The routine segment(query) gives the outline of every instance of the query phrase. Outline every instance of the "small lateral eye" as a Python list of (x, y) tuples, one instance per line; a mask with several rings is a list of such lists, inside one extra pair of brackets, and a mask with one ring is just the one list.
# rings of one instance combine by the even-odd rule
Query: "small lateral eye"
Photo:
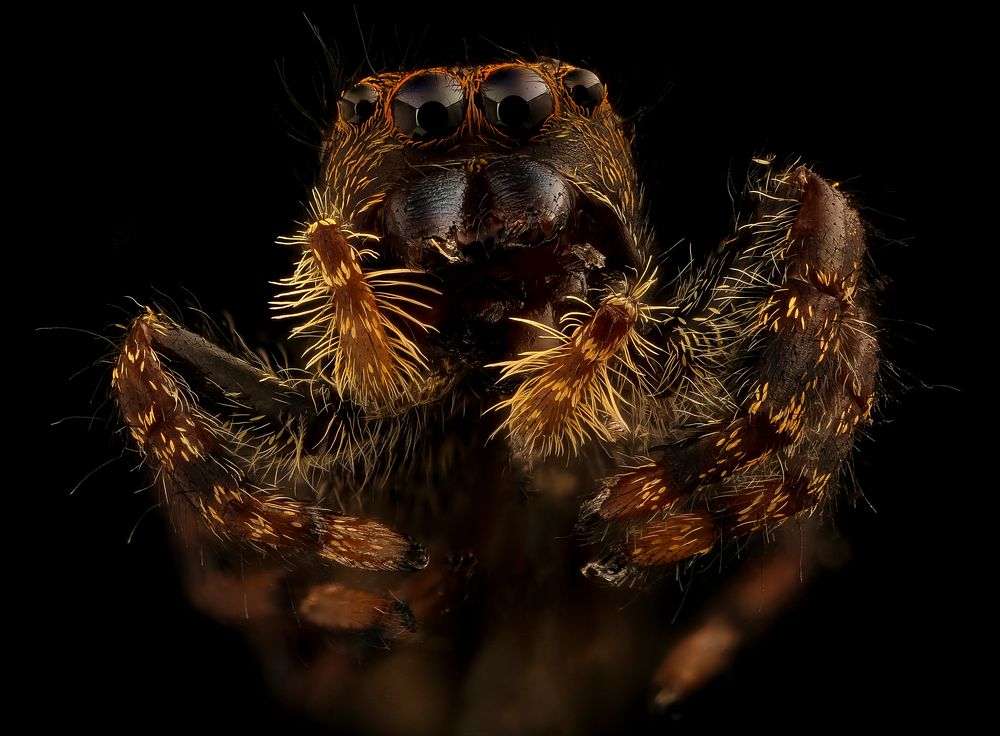
[(393, 120), (398, 130), (416, 140), (423, 140), (446, 136), (455, 131), (460, 125), (464, 117), (464, 93), (460, 84), (454, 77), (442, 72), (425, 72), (406, 79), (396, 93), (391, 104)]
[(378, 99), (378, 91), (374, 86), (364, 83), (359, 83), (345, 91), (338, 102), (338, 109), (340, 117), (347, 122), (356, 125), (361, 125), (374, 115)]
[(484, 115), (490, 123), (518, 136), (523, 136), (536, 132), (553, 113), (554, 104), (551, 90), (543, 78), (530, 68), (519, 66), (505, 66), (493, 71), (482, 84), (480, 92), (480, 102)]
[(604, 86), (596, 74), (586, 69), (576, 68), (566, 73), (563, 77), (563, 83), (572, 100), (579, 106), (592, 111), (603, 101), (605, 93)]

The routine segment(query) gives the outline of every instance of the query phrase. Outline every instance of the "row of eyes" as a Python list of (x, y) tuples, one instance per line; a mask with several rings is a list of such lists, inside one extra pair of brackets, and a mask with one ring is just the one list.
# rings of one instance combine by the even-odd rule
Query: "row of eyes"
[[(460, 126), (465, 114), (464, 91), (459, 81), (446, 72), (428, 71), (410, 77), (394, 93), (390, 106), (393, 122), (401, 133), (418, 142), (450, 135)], [(488, 122), (514, 137), (525, 138), (537, 132), (554, 111), (553, 93), (546, 81), (534, 70), (521, 66), (505, 66), (494, 70), (481, 84), (476, 100)], [(360, 83), (347, 90), (338, 103), (339, 113), (342, 119), (354, 125), (361, 125), (374, 115), (377, 109), (379, 90), (371, 84)], [(596, 75), (586, 69), (573, 69), (563, 76), (562, 81), (567, 93), (576, 105), (589, 111), (597, 107), (604, 98), (604, 86)]]

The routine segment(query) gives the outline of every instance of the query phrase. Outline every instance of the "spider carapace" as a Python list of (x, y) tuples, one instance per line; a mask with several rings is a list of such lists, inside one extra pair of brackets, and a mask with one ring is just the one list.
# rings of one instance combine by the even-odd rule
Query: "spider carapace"
[(273, 301), (275, 316), (290, 325), (289, 364), (277, 368), (237, 342), (225, 350), (152, 309), (129, 325), (112, 376), (122, 416), (172, 519), (191, 598), (203, 611), (244, 628), (281, 696), (315, 717), (392, 732), (601, 732), (654, 678), (661, 703), (684, 696), (720, 666), (681, 638), (670, 645), (670, 611), (629, 587), (683, 571), (830, 505), (859, 426), (871, 415), (879, 352), (870, 312), (863, 226), (845, 194), (806, 167), (758, 163), (732, 236), (702, 265), (660, 249), (648, 224), (627, 130), (598, 75), (581, 67), (545, 60), (371, 75), (346, 89), (325, 139), (320, 179), (299, 230), (283, 240), (299, 261)]

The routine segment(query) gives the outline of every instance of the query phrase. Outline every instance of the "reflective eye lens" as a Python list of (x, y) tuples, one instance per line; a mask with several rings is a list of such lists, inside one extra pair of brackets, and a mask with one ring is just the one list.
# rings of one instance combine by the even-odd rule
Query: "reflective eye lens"
[(338, 103), (338, 109), (340, 117), (347, 122), (356, 125), (361, 125), (374, 115), (378, 98), (378, 90), (370, 84), (361, 83), (354, 86), (344, 92)]
[(538, 130), (554, 111), (554, 104), (551, 91), (543, 78), (531, 69), (518, 66), (508, 66), (497, 69), (483, 82), (480, 93), (480, 100), (484, 115), (490, 123), (519, 135), (529, 134)]
[(563, 78), (563, 83), (570, 96), (576, 104), (588, 110), (592, 110), (603, 101), (605, 92), (604, 87), (600, 80), (593, 72), (579, 68), (568, 72)]
[(410, 78), (404, 82), (393, 99), (391, 108), (394, 122), (399, 130), (417, 140), (424, 140), (448, 135), (458, 128), (464, 118), (464, 96), (462, 88), (458, 81), (449, 75), (441, 72), (427, 72)]

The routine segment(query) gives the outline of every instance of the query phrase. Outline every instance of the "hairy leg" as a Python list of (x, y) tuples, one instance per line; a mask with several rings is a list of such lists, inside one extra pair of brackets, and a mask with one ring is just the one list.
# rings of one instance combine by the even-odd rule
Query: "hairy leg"
[[(113, 383), (128, 430), (147, 462), (156, 473), (168, 504), (187, 502), (196, 509), (204, 525), (217, 536), (280, 554), (313, 554), (326, 561), (357, 568), (375, 570), (413, 570), (426, 566), (426, 555), (415, 541), (375, 521), (337, 514), (321, 506), (289, 497), (282, 489), (261, 484), (251, 473), (240, 451), (249, 439), (236, 425), (204, 411), (187, 388), (180, 372), (169, 364), (161, 346), (181, 343), (180, 329), (164, 318), (151, 312), (135, 321), (129, 328), (113, 373)], [(255, 370), (232, 360), (222, 360), (226, 372), (236, 375), (235, 393), (244, 396), (237, 385)], [(193, 347), (188, 361), (201, 366), (220, 359), (214, 351), (205, 352)], [(249, 392), (259, 394), (259, 384), (253, 384)], [(272, 380), (281, 388), (281, 382), (273, 375)]]

